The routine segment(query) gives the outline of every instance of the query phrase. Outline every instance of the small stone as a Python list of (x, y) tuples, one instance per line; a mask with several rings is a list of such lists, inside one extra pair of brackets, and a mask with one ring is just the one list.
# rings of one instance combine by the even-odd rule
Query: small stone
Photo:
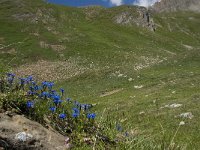
[(24, 142), (34, 137), (30, 134), (25, 132), (20, 132), (15, 135), (15, 139), (20, 141)]
[(177, 108), (182, 106), (182, 104), (177, 104), (176, 103), (169, 105), (165, 105), (165, 108)]
[(138, 87), (137, 85), (133, 87), (136, 89), (140, 89), (143, 88), (143, 85), (139, 85)]
[(146, 112), (142, 111), (138, 114), (140, 115), (144, 115), (145, 113)]
[(183, 113), (179, 115), (179, 117), (192, 119), (194, 117), (192, 113), (190, 112), (185, 112), (187, 113)]
[(186, 122), (182, 121), (179, 123), (179, 126), (182, 126), (186, 124), (184, 123)]
[(124, 74), (119, 74), (118, 77), (122, 77), (123, 75)]
[(127, 78), (127, 75), (122, 76), (125, 78)]
[(128, 79), (129, 83), (130, 82), (134, 80), (131, 78)]

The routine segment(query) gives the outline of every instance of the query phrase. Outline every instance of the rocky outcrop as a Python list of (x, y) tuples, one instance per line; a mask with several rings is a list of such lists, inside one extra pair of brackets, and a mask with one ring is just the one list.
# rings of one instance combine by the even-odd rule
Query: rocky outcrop
[(68, 148), (69, 144), (70, 143), (66, 143), (66, 139), (70, 139), (66, 137), (65, 137), (58, 133), (57, 133), (52, 129), (50, 130), (45, 128), (40, 124), (36, 122), (30, 120), (21, 115), (18, 115), (6, 112), (7, 113), (0, 113), (0, 149), (19, 150), (64, 150)]
[(26, 13), (24, 12), (17, 13), (12, 15), (13, 18), (19, 21), (25, 21), (25, 20), (30, 22), (33, 23), (38, 24), (36, 23), (42, 22), (43, 24), (54, 23), (56, 22), (56, 19), (53, 17), (52, 12), (53, 14), (52, 10), (53, 11), (52, 9), (48, 9), (42, 8), (44, 9), (37, 9), (37, 11), (35, 12), (30, 12), (30, 11)]
[(170, 12), (180, 10), (187, 10), (196, 11), (200, 12), (200, 1), (198, 0), (161, 0), (161, 1), (154, 4), (152, 8), (154, 11), (159, 12)]
[(136, 11), (135, 12), (127, 10), (120, 13), (114, 17), (114, 22), (118, 24), (125, 25), (131, 25), (136, 24), (138, 26), (144, 27), (149, 29), (153, 31), (157, 30), (156, 29), (156, 27), (154, 23), (153, 19), (150, 14), (150, 13), (147, 9), (143, 7), (135, 6), (135, 8), (130, 8), (132, 9), (136, 9)]

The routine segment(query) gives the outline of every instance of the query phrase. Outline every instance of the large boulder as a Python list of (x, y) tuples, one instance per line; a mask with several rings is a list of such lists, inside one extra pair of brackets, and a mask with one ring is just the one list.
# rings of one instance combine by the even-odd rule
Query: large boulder
[(23, 116), (14, 114), (14, 115), (7, 113), (0, 113), (0, 149), (6, 149), (13, 150), (11, 149), (22, 150), (51, 150), (62, 150), (67, 149), (69, 144), (65, 142), (67, 138), (68, 141), (69, 138), (62, 135), (58, 133), (52, 129), (47, 129), (40, 124), (31, 120), (30, 120)]

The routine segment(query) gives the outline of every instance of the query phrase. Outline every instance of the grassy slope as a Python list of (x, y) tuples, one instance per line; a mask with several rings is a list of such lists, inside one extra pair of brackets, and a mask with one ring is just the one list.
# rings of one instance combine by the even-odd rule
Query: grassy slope
[[(25, 42), (21, 44), (15, 44), (11, 47), (0, 50), (0, 61), (6, 64), (11, 60), (10, 64), (11, 66), (34, 62), (42, 59), (55, 61), (72, 58), (81, 58), (79, 64), (88, 67), (92, 65), (94, 69), (80, 75), (58, 83), (66, 89), (69, 97), (80, 100), (97, 104), (96, 108), (99, 116), (101, 116), (104, 109), (114, 120), (128, 119), (121, 124), (128, 130), (136, 128), (140, 134), (148, 135), (152, 138), (161, 136), (161, 131), (165, 132), (166, 139), (171, 140), (176, 130), (181, 119), (173, 117), (184, 112), (192, 112), (194, 115), (194, 119), (185, 119), (186, 125), (180, 128), (175, 140), (179, 144), (187, 146), (188, 149), (197, 149), (200, 145), (198, 140), (200, 133), (199, 128), (200, 102), (200, 82), (200, 51), (200, 31), (199, 27), (200, 21), (200, 14), (189, 12), (179, 12), (167, 14), (160, 14), (154, 15), (154, 20), (158, 25), (158, 30), (154, 33), (143, 28), (132, 26), (123, 26), (114, 24), (112, 20), (115, 15), (128, 9), (125, 5), (117, 8), (104, 9), (100, 7), (94, 8), (78, 8), (80, 9), (41, 3), (40, 1), (17, 0), (17, 2), (25, 5), (17, 8), (18, 5), (10, 1), (5, 2), (0, 5), (0, 37), (5, 38), (0, 43), (6, 45), (17, 42)], [(49, 16), (55, 18), (56, 22), (47, 21), (47, 23), (42, 23), (40, 18), (39, 24), (30, 23), (30, 20), (20, 21), (13, 19), (12, 15), (18, 13), (37, 12), (37, 8), (51, 10)], [(39, 45), (40, 40), (49, 43), (66, 45), (66, 51), (62, 51), (64, 58), (59, 56), (58, 52), (48, 49), (41, 48)], [(136, 71), (133, 69), (136, 64), (147, 65), (149, 61), (145, 61), (143, 57), (155, 60), (157, 58), (163, 62), (153, 64), (146, 68)], [(166, 104), (171, 104), (178, 103), (184, 104), (181, 108), (169, 109), (157, 109)], [(112, 91), (118, 89), (124, 89), (109, 96), (100, 97), (102, 93)], [(47, 27), (51, 27), (60, 33), (55, 35), (47, 30)], [(96, 13), (88, 19), (85, 13), (93, 10)], [(17, 53), (2, 53), (2, 51), (6, 51), (13, 47)], [(134, 89), (135, 85), (143, 85), (144, 87), (140, 89)], [(39, 37), (29, 34), (39, 32)], [(183, 45), (188, 45), (193, 47), (191, 50)], [(142, 111), (146, 112), (143, 116), (138, 114)], [(119, 73), (128, 77), (118, 77)], [(129, 77), (135, 81), (128, 82)], [(42, 13), (49, 14), (46, 10)]]

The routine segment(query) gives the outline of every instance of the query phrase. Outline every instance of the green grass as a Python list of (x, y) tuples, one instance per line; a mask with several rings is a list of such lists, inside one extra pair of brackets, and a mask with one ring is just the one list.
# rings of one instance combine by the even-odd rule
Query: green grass
[[(6, 45), (13, 43), (24, 41), (22, 44), (17, 44), (5, 49), (0, 50), (0, 59), (5, 65), (10, 61), (10, 66), (15, 67), (24, 64), (44, 60), (52, 61), (65, 60), (72, 58), (76, 59), (79, 65), (88, 68), (92, 65), (92, 69), (88, 70), (84, 73), (68, 79), (64, 81), (58, 81), (58, 85), (64, 87), (67, 92), (67, 96), (81, 101), (90, 103), (97, 104), (95, 108), (97, 112), (99, 121), (104, 110), (106, 115), (110, 117), (112, 122), (120, 121), (122, 119), (127, 118), (122, 124), (124, 131), (129, 131), (132, 129), (137, 129), (139, 135), (150, 138), (144, 138), (143, 143), (147, 142), (151, 150), (150, 145), (157, 145), (157, 149), (164, 143), (169, 146), (170, 142), (182, 119), (174, 117), (181, 113), (186, 112), (193, 112), (194, 119), (184, 119), (186, 125), (180, 127), (177, 134), (174, 139), (175, 144), (186, 148), (184, 149), (198, 149), (200, 145), (199, 140), (199, 123), (200, 105), (199, 101), (200, 97), (200, 67), (200, 35), (200, 14), (193, 12), (180, 12), (156, 14), (152, 14), (157, 25), (157, 32), (152, 32), (145, 28), (139, 27), (135, 25), (129, 26), (118, 25), (113, 22), (113, 17), (129, 9), (126, 5), (114, 8), (107, 8), (95, 7), (87, 8), (88, 12), (93, 11), (97, 13), (89, 19), (86, 19), (86, 8), (75, 8), (45, 4), (38, 0), (37, 3), (23, 0), (24, 6), (20, 8), (16, 8), (14, 3), (10, 1), (0, 6), (0, 38), (4, 37), (4, 42), (0, 43)], [(28, 12), (37, 12), (37, 8), (49, 10), (43, 11), (43, 15), (48, 15), (56, 20), (55, 22), (47, 21), (47, 23), (42, 22), (43, 16), (39, 19), (39, 23), (31, 23), (29, 18), (23, 22), (17, 20), (12, 17), (13, 14)], [(60, 52), (65, 56), (61, 58), (57, 52), (51, 49), (40, 48), (39, 41), (44, 41), (51, 44), (66, 46), (66, 50)], [(184, 105), (180, 108), (168, 109), (169, 108), (159, 109), (165, 104), (180, 103)], [(134, 65), (139, 64), (146, 65), (150, 62), (149, 66), (138, 71), (134, 70)], [(119, 89), (124, 89), (109, 96), (101, 97), (101, 93), (110, 92)], [(16, 54), (1, 53), (15, 47)], [(45, 27), (51, 27), (59, 33), (55, 35)], [(128, 77), (118, 77), (117, 71)], [(144, 87), (140, 89), (135, 89), (134, 86), (143, 85)], [(164, 62), (156, 62), (151, 64), (151, 61), (157, 59)], [(131, 7), (131, 11), (134, 15), (135, 7)], [(39, 36), (35, 36), (31, 33), (39, 32)], [(144, 110), (145, 115), (138, 115)], [(135, 79), (129, 83), (129, 78)], [(106, 132), (112, 135), (112, 130)], [(193, 48), (187, 48), (187, 45)], [(148, 58), (151, 60), (143, 60)], [(176, 91), (173, 95), (172, 91)], [(62, 73), (67, 75), (67, 72)], [(135, 144), (128, 144), (133, 146)], [(142, 149), (142, 147), (137, 148)]]

